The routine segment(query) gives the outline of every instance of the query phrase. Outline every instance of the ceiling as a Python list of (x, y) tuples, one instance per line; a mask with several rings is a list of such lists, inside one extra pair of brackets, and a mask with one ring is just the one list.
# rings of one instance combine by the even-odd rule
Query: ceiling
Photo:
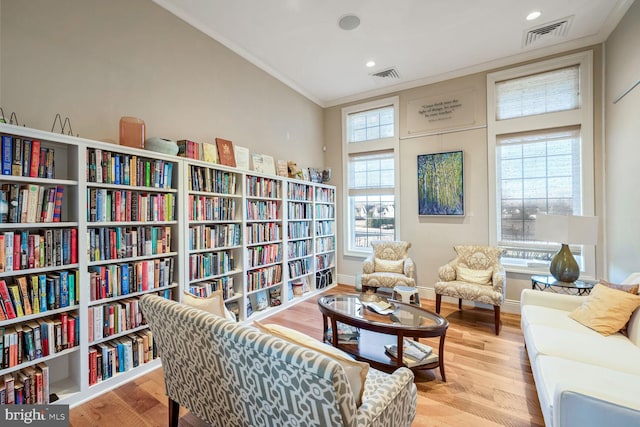
[[(153, 0), (158, 4), (219, 42), (308, 98), (324, 107), (430, 83), (604, 41), (617, 24), (634, 0), (330, 0)], [(351, 14), (358, 15), (361, 25), (348, 32), (338, 26), (339, 18)], [(525, 45), (525, 34), (530, 30), (567, 21), (554, 31), (541, 30), (533, 33), (535, 41)], [(383, 72), (390, 68), (396, 69), (398, 78), (374, 77), (369, 74)], [(535, 9), (543, 14), (533, 21), (527, 21), (526, 16)], [(375, 60), (376, 66), (367, 69), (365, 62)]]

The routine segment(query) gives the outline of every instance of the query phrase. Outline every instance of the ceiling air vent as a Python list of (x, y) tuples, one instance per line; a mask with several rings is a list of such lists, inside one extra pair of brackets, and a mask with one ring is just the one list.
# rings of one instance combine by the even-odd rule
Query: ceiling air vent
[(566, 37), (573, 17), (571, 16), (553, 22), (547, 23), (537, 27), (527, 30), (524, 34), (523, 47), (526, 47), (543, 40), (562, 38)]
[(393, 80), (399, 80), (400, 76), (397, 70), (393, 67), (374, 73), (369, 74), (373, 77), (376, 77), (384, 79)]

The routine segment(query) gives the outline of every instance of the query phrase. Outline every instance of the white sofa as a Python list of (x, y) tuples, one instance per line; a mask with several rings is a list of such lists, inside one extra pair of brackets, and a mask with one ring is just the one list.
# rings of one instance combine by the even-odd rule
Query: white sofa
[[(525, 289), (521, 296), (521, 325), (541, 407), (545, 422), (548, 427), (629, 426), (640, 426), (640, 307), (633, 314), (628, 325), (628, 337), (619, 332), (609, 336), (604, 336), (570, 318), (569, 313), (584, 302), (584, 297)], [(634, 273), (626, 279), (624, 283), (639, 283), (640, 273)]]

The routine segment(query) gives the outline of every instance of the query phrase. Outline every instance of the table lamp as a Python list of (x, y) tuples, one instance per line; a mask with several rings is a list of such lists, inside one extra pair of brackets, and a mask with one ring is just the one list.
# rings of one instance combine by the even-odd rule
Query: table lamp
[(561, 242), (561, 248), (553, 258), (550, 264), (550, 273), (556, 280), (571, 283), (578, 279), (580, 272), (580, 268), (569, 248), (569, 244), (575, 244), (596, 245), (598, 237), (598, 218), (594, 216), (576, 216), (554, 215), (539, 214), (536, 218), (536, 228), (535, 235), (537, 240), (552, 242)]

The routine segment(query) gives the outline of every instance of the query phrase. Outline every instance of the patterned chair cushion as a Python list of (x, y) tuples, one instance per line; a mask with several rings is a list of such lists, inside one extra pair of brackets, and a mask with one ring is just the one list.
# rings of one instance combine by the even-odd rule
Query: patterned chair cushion
[(298, 331), (276, 324), (264, 324), (254, 321), (253, 325), (261, 331), (265, 333), (305, 347), (326, 355), (336, 361), (343, 367), (349, 383), (351, 391), (356, 401), (356, 406), (360, 406), (364, 389), (364, 385), (369, 367), (368, 363), (357, 361), (339, 349), (312, 338)]
[(398, 285), (415, 287), (416, 285), (414, 279), (403, 274), (384, 272), (374, 272), (376, 273), (362, 275), (362, 286), (374, 287), (378, 288), (379, 287), (392, 288)]
[(504, 300), (504, 294), (497, 292), (490, 286), (480, 285), (454, 280), (455, 281), (441, 282), (437, 282), (435, 285), (435, 293), (438, 294), (461, 299), (475, 301), (492, 305), (501, 305)]

